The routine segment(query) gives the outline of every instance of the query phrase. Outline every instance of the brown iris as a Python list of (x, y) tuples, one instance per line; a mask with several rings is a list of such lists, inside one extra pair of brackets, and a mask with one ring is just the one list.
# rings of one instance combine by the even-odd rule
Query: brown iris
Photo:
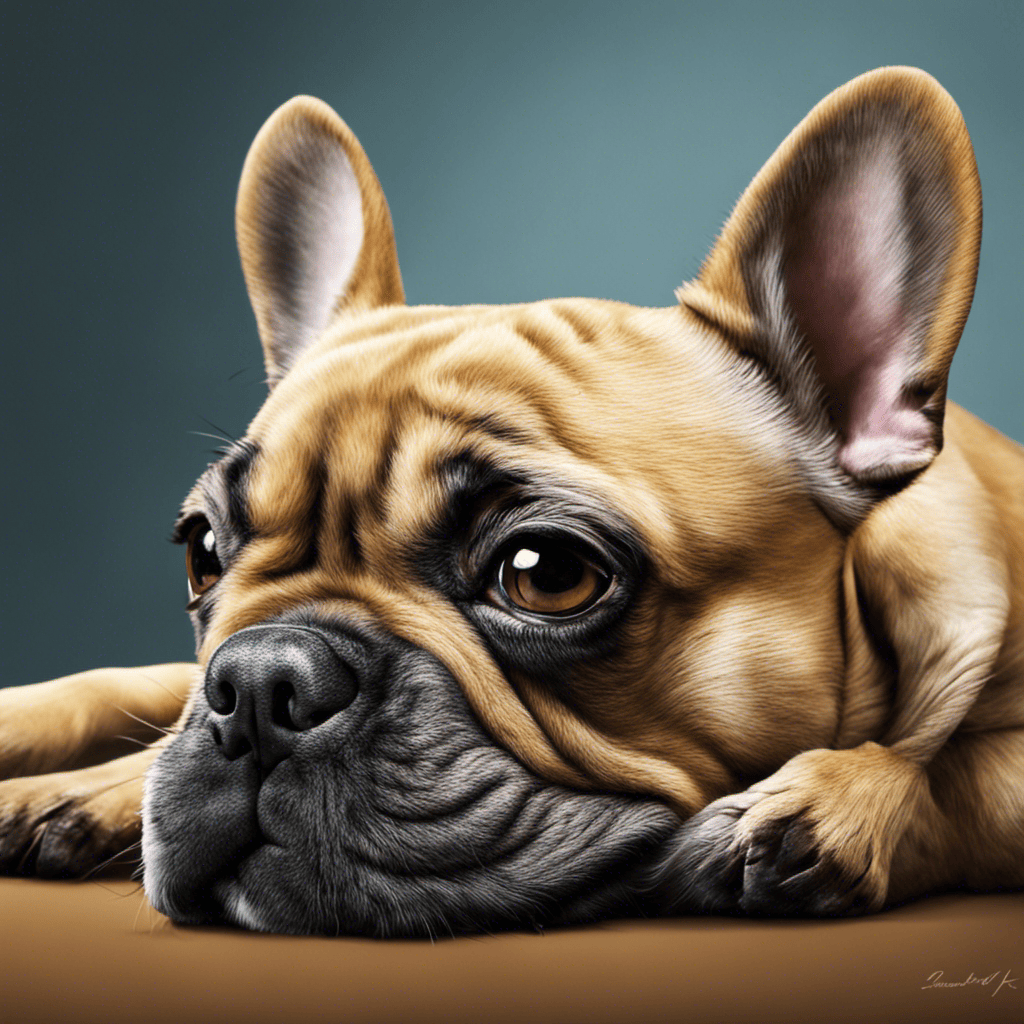
[(186, 561), (190, 594), (190, 598), (194, 599), (208, 590), (216, 583), (222, 573), (222, 568), (217, 554), (215, 534), (207, 521), (203, 519), (198, 521), (189, 534), (187, 544)]
[(517, 608), (541, 615), (564, 616), (580, 612), (591, 606), (608, 591), (611, 583), (609, 576), (571, 549), (556, 543), (532, 540), (511, 547), (498, 572), (501, 592)]

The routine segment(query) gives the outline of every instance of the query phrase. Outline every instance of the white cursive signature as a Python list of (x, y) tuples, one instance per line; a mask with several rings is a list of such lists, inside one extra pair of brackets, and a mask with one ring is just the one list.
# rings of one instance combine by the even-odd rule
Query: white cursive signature
[(929, 975), (927, 982), (921, 989), (942, 988), (963, 988), (977, 985), (983, 987), (996, 985), (992, 993), (993, 998), (1004, 986), (1016, 990), (1016, 979), (1011, 977), (1008, 969), (1001, 977), (998, 971), (983, 977), (975, 976), (972, 971), (966, 979), (957, 981), (943, 981), (944, 971), (936, 971)]

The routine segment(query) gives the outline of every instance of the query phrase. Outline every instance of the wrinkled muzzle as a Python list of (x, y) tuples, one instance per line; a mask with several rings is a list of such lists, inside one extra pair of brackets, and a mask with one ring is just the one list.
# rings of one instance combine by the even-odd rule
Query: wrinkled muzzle
[(186, 725), (148, 772), (143, 813), (144, 883), (152, 905), (179, 923), (231, 923), (260, 930), (319, 934), (428, 935), (581, 921), (635, 909), (640, 872), (680, 822), (673, 812), (655, 800), (573, 791), (537, 778), (483, 732), (451, 673), (430, 652), (365, 625), (295, 614), (239, 631), (223, 642), (208, 662), (204, 685)]

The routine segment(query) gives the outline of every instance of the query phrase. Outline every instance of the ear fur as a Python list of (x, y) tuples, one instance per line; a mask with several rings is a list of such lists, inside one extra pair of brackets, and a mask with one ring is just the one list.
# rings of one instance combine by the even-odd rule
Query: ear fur
[(390, 214), (380, 184), (364, 152), (352, 132), (330, 107), (313, 97), (297, 96), (280, 107), (268, 120), (253, 141), (243, 168), (236, 206), (236, 232), (244, 276), (263, 345), (269, 382), (272, 386), (292, 366), (300, 353), (325, 330), (340, 309), (363, 309), (405, 303)]
[(735, 347), (761, 364), (796, 421), (808, 449), (825, 450), (843, 476), (839, 486), (851, 493), (848, 509), (837, 518), (857, 518), (853, 507), (903, 486), (932, 461), (941, 448), (947, 373), (973, 297), (981, 234), (981, 192), (971, 143), (956, 103), (930, 75), (913, 68), (889, 67), (860, 76), (823, 99), (779, 147), (742, 196), (696, 280), (678, 291), (680, 303), (720, 329)]

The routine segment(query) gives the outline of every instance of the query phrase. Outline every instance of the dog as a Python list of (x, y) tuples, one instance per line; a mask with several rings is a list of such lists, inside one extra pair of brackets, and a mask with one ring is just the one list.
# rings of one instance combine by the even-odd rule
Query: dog
[[(743, 194), (696, 278), (663, 310), (583, 298), (459, 308), (406, 307), (388, 206), (368, 159), (348, 127), (320, 100), (295, 97), (259, 131), (243, 168), (236, 212), (241, 261), (265, 356), (270, 394), (245, 435), (205, 471), (184, 503), (174, 537), (184, 545), (198, 664), (96, 671), (0, 693), (0, 869), (49, 877), (82, 875), (140, 845), (145, 890), (153, 906), (180, 924), (226, 923), (273, 932), (405, 936), (573, 924), (621, 914), (833, 915), (872, 911), (935, 889), (1024, 886), (1024, 449), (945, 399), (948, 369), (972, 300), (981, 234), (981, 193), (970, 140), (954, 100), (924, 71), (890, 66), (859, 77), (829, 95), (793, 130)], [(151, 744), (105, 761), (127, 722)]]

